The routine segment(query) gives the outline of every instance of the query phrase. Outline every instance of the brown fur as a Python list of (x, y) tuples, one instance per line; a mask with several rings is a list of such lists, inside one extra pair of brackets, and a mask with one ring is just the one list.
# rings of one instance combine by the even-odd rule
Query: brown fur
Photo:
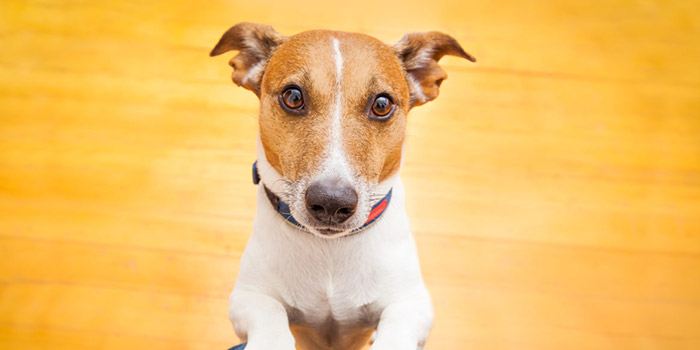
[(411, 105), (415, 106), (423, 104), (438, 97), (440, 84), (447, 78), (447, 73), (437, 64), (444, 55), (451, 55), (461, 57), (473, 62), (477, 61), (474, 57), (464, 51), (457, 41), (450, 36), (439, 32), (426, 32), (424, 33), (411, 33), (404, 36), (394, 47), (397, 53), (403, 62), (407, 75), (415, 80), (419, 85), (420, 92), (414, 89), (411, 92)]
[[(276, 47), (287, 39), (275, 31), (271, 26), (244, 22), (236, 25), (227, 30), (210, 53), (210, 56), (216, 56), (232, 50), (240, 50), (239, 54), (229, 61), (229, 65), (233, 68), (232, 79), (235, 83), (256, 93), (260, 97), (260, 88), (259, 83), (264, 71), (264, 67), (267, 61)], [(257, 74), (251, 75), (247, 74), (258, 64), (261, 66), (256, 70)]]
[[(242, 51), (232, 61), (234, 82), (256, 92), (260, 98), (260, 136), (267, 159), (282, 176), (291, 181), (302, 179), (319, 166), (328, 145), (336, 90), (336, 69), (332, 39), (338, 38), (343, 59), (342, 96), (342, 130), (343, 148), (356, 174), (370, 183), (377, 183), (396, 173), (400, 164), (408, 110), (437, 97), (439, 85), (447, 75), (436, 63), (443, 55), (450, 54), (473, 60), (452, 37), (437, 32), (409, 34), (393, 47), (387, 45), (372, 37), (361, 34), (327, 31), (308, 31), (286, 38), (267, 26), (244, 24), (235, 26), (226, 32), (212, 52), (213, 56), (233, 49)], [(278, 97), (290, 83), (302, 88), (307, 112), (303, 115), (291, 115), (279, 107)], [(378, 93), (389, 93), (397, 107), (391, 118), (383, 122), (368, 118), (368, 108)], [(265, 66), (259, 77), (253, 74), (253, 80), (245, 81), (244, 77), (250, 78), (249, 70), (261, 61)], [(423, 93), (412, 92), (411, 79), (419, 83)]]

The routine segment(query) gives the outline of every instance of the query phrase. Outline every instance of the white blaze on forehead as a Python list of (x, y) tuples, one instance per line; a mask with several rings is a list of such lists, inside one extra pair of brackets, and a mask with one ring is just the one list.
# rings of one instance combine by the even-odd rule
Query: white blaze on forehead
[(352, 180), (352, 173), (344, 152), (343, 145), (342, 123), (343, 111), (343, 107), (342, 103), (343, 99), (342, 89), (344, 60), (340, 48), (340, 41), (336, 38), (332, 38), (333, 56), (335, 66), (335, 72), (334, 101), (331, 109), (332, 113), (329, 134), (329, 143), (325, 161), (323, 162), (320, 177), (333, 176)]
[(334, 60), (335, 60), (336, 72), (336, 86), (339, 87), (342, 81), (343, 59), (342, 54), (340, 51), (340, 43), (338, 39), (334, 38), (333, 37)]

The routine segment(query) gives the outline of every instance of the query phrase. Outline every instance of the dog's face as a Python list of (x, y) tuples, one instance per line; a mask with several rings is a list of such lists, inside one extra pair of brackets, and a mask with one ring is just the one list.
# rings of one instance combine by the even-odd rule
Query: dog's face
[(452, 54), (472, 60), (451, 37), (436, 32), (407, 35), (393, 48), (367, 35), (327, 31), (312, 31), (285, 38), (267, 26), (243, 23), (233, 27), (226, 32), (212, 52), (216, 55), (231, 50), (241, 51), (231, 62), (234, 82), (255, 92), (260, 97), (260, 137), (266, 159), (284, 180), (285, 188), (278, 196), (288, 203), (295, 218), (312, 232), (326, 238), (343, 236), (364, 224), (374, 203), (386, 194), (379, 189), (397, 172), (400, 164), (408, 110), (433, 99), (446, 75), (436, 62), (445, 54)]

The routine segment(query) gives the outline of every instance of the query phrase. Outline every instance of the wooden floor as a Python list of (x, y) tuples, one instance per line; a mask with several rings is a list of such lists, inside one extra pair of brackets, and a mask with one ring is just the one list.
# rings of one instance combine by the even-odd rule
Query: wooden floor
[(412, 111), (403, 177), (407, 185), (409, 208), (427, 282), (433, 296), (438, 318), (427, 349), (700, 349), (700, 29), (698, 1), (421, 1), (409, 4), (402, 1), (282, 1), (265, 3), (258, 1), (2, 1), (0, 11), (0, 349), (223, 349), (237, 342), (227, 318), (227, 296), (236, 278), (241, 252), (251, 229), (255, 189), (250, 180), (250, 165), (254, 159), (257, 98), (230, 83), (226, 57), (208, 58), (208, 51), (227, 27), (239, 21), (268, 22), (287, 35), (316, 27), (365, 32), (392, 43), (408, 31), (440, 30), (453, 34), (479, 61), (477, 65), (447, 57), (443, 61), (450, 76), (437, 101)]

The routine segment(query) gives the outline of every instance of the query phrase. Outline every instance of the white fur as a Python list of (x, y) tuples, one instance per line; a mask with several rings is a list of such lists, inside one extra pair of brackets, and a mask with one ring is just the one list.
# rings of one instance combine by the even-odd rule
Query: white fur
[[(380, 221), (358, 234), (333, 240), (323, 239), (302, 231), (288, 224), (270, 205), (261, 186), (258, 190), (258, 201), (253, 233), (243, 255), (237, 284), (231, 297), (230, 315), (240, 337), (249, 342), (248, 350), (272, 349), (293, 350), (295, 342), (287, 322), (295, 324), (296, 343), (304, 350), (352, 350), (355, 343), (364, 339), (377, 326), (378, 332), (372, 350), (411, 350), (419, 348), (429, 331), (432, 318), (431, 303), (421, 277), (414, 241), (411, 234), (405, 208), (404, 188), (399, 178), (394, 183), (392, 201)], [(337, 322), (337, 332), (330, 347), (320, 345), (327, 337), (328, 322)], [(259, 167), (266, 170), (269, 166), (265, 159), (259, 160)], [(261, 174), (264, 182), (269, 181)]]
[(260, 80), (265, 67), (267, 62), (265, 60), (261, 60), (252, 66), (248, 71), (242, 80), (241, 85), (244, 85), (250, 81), (255, 80), (259, 81)]
[(421, 86), (414, 76), (410, 74), (407, 74), (407, 80), (409, 83), (411, 90), (412, 99), (421, 103), (427, 102), (427, 98), (423, 91), (422, 87)]
[[(230, 317), (239, 336), (248, 343), (246, 350), (293, 350), (297, 347), (304, 350), (356, 350), (361, 348), (375, 329), (376, 333), (371, 350), (412, 350), (421, 349), (431, 326), (433, 314), (430, 298), (422, 280), (415, 244), (410, 229), (405, 207), (404, 187), (398, 175), (373, 187), (385, 190), (393, 186), (392, 200), (380, 220), (359, 233), (335, 239), (325, 239), (290, 225), (271, 207), (262, 186), (258, 186), (257, 209), (252, 234), (241, 260), (240, 272), (236, 286), (231, 296)], [(329, 151), (317, 176), (339, 175), (352, 177), (353, 173), (342, 150), (342, 74), (343, 62), (339, 41), (333, 40), (337, 77), (331, 133), (339, 133), (330, 140)], [(263, 184), (277, 193), (286, 193), (287, 184), (268, 162), (258, 140), (258, 168)], [(363, 216), (356, 214), (361, 222)]]
[(343, 148), (343, 134), (342, 130), (343, 108), (343, 93), (342, 89), (343, 79), (343, 68), (344, 62), (342, 54), (340, 50), (340, 42), (335, 37), (332, 41), (333, 49), (333, 56), (336, 70), (335, 85), (335, 92), (329, 137), (329, 144), (323, 164), (316, 179), (335, 176), (342, 178), (350, 182), (353, 176)]

